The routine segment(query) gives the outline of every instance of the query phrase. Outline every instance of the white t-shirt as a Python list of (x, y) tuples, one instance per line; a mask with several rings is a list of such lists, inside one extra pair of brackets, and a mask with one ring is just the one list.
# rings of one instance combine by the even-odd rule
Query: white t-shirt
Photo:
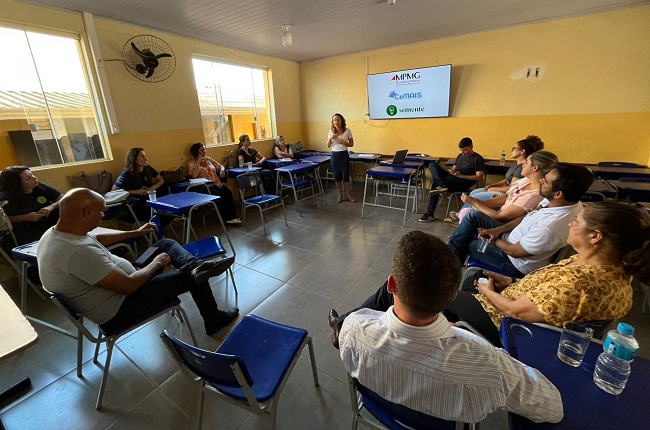
[(129, 261), (112, 254), (102, 245), (92, 237), (75, 235), (57, 231), (51, 228), (40, 238), (37, 255), (39, 274), (44, 287), (49, 290), (63, 296), (70, 307), (80, 314), (98, 324), (102, 324), (108, 321), (116, 315), (123, 301), (126, 296), (100, 287), (95, 285), (112, 271), (114, 267), (118, 267), (126, 273), (131, 274), (136, 270)]
[(560, 207), (544, 208), (534, 211), (525, 216), (521, 223), (511, 232), (505, 240), (510, 243), (514, 244), (519, 242), (522, 247), (531, 256), (518, 258), (508, 256), (513, 265), (524, 275), (548, 265), (556, 251), (566, 245), (569, 231), (569, 225), (582, 210), (582, 203), (579, 202), (573, 205)]
[[(348, 146), (338, 142), (338, 140), (343, 140), (341, 141), (348, 142), (353, 137), (350, 129), (346, 127), (346, 130), (336, 139), (332, 141), (331, 152), (348, 151)], [(328, 141), (334, 134), (331, 129), (328, 133)]]

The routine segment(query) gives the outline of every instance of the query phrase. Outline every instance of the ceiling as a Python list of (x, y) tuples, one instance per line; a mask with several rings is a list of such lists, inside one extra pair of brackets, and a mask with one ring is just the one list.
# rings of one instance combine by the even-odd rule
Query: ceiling
[[(388, 5), (386, 0), (20, 0), (26, 3), (48, 6), (66, 10), (91, 13), (95, 15), (196, 39), (231, 48), (297, 61), (304, 61), (464, 34), (610, 10), (648, 3), (650, 0), (396, 0), (394, 5)], [(293, 45), (286, 47), (281, 44), (282, 24), (292, 24)]]

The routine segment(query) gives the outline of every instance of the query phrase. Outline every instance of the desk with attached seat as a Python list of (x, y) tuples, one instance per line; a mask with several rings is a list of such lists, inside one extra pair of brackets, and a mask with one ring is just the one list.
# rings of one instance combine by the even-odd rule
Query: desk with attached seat
[[(418, 170), (416, 167), (399, 167), (395, 165), (393, 166), (379, 166), (367, 170), (365, 179), (361, 217), (363, 219), (366, 206), (377, 207), (381, 207), (396, 210), (404, 211), (403, 225), (405, 225), (408, 211), (408, 202), (409, 198), (414, 198), (413, 211), (415, 211), (417, 195), (416, 186), (412, 185)], [(379, 181), (400, 182), (406, 184), (406, 195), (396, 194), (390, 192), (386, 193), (380, 193), (378, 189)], [(389, 205), (384, 205), (380, 203), (379, 198), (380, 194), (387, 194), (391, 199), (391, 204), (393, 197), (405, 199), (404, 208), (400, 208)], [(374, 181), (375, 197), (373, 203), (367, 202), (367, 188), (369, 179)], [(413, 189), (413, 196), (411, 196), (411, 189)]]

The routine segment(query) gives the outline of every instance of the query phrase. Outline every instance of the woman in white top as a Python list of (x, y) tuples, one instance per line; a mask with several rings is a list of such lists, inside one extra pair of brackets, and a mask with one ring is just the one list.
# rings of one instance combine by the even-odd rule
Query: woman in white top
[(331, 149), (331, 165), (334, 175), (338, 193), (338, 197), (337, 202), (343, 202), (342, 192), (344, 186), (348, 201), (352, 202), (356, 201), (352, 196), (350, 190), (350, 183), (349, 172), (350, 170), (348, 149), (354, 145), (352, 134), (350, 129), (346, 128), (346, 122), (343, 116), (336, 112), (331, 119), (331, 128), (328, 134), (327, 146)]

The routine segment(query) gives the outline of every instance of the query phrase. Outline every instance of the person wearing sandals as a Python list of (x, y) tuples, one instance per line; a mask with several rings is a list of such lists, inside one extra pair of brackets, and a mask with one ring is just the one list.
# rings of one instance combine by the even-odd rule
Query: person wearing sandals
[(224, 166), (217, 162), (217, 161), (206, 155), (206, 147), (201, 143), (195, 143), (190, 148), (190, 152), (193, 158), (188, 163), (188, 172), (192, 178), (203, 178), (214, 182), (209, 188), (211, 194), (220, 196), (222, 198), (216, 203), (221, 216), (227, 224), (239, 225), (243, 222), (237, 217), (233, 195), (231, 191), (222, 180), (226, 178), (226, 172)]
[(354, 143), (351, 130), (347, 128), (345, 119), (340, 113), (336, 113), (332, 116), (331, 123), (331, 128), (328, 134), (327, 146), (331, 149), (331, 164), (338, 193), (337, 203), (343, 202), (343, 188), (350, 203), (357, 201), (351, 196), (349, 170), (350, 172), (350, 162), (348, 148), (353, 147)]
[(472, 138), (465, 137), (460, 140), (459, 146), (461, 153), (457, 156), (455, 165), (447, 172), (441, 166), (436, 163), (430, 163), (429, 168), (432, 176), (433, 182), (430, 199), (426, 211), (419, 220), (421, 222), (429, 222), (434, 220), (434, 214), (439, 199), (439, 195), (448, 191), (455, 192), (466, 191), (478, 181), (483, 179), (485, 172), (485, 160), (481, 155), (473, 151), (473, 145)]

